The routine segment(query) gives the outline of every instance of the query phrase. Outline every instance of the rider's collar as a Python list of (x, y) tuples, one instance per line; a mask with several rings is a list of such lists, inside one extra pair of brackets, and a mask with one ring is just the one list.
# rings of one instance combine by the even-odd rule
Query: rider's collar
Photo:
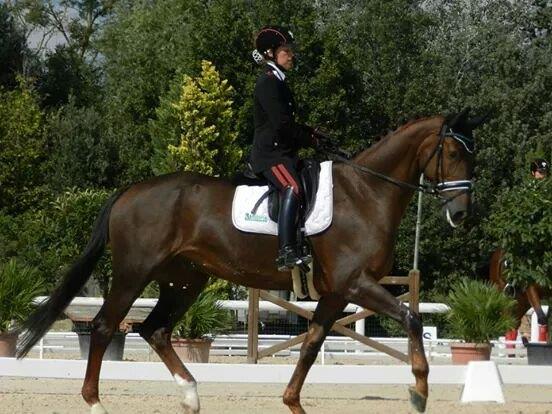
[(271, 61), (267, 61), (267, 65), (268, 65), (271, 67), (274, 74), (280, 81), (285, 81), (285, 79), (286, 77), (284, 72), (280, 69), (276, 63)]

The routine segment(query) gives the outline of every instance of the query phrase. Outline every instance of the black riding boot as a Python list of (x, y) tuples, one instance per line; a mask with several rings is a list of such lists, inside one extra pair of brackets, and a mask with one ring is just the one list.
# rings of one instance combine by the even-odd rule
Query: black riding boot
[(278, 257), (276, 260), (277, 267), (279, 271), (286, 271), (292, 269), (293, 267), (302, 263), (298, 253), (297, 238), (297, 216), (299, 204), (299, 198), (293, 191), (292, 187), (286, 188), (281, 196), (278, 220), (278, 226), (279, 248)]

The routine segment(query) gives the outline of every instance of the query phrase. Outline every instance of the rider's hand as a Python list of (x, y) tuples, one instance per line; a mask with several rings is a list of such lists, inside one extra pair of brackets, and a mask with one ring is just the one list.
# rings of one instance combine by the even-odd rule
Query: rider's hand
[(332, 141), (332, 139), (330, 135), (325, 131), (319, 127), (315, 127), (313, 130), (312, 134), (314, 139), (316, 139), (318, 143)]
[(324, 151), (335, 152), (338, 148), (338, 146), (334, 139), (325, 131), (317, 127), (313, 129), (312, 136), (315, 143), (315, 147), (316, 147)]

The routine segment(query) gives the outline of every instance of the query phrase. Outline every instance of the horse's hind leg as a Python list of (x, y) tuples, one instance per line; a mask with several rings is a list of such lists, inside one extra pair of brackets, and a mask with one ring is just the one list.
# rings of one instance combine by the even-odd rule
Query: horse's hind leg
[(400, 323), (406, 331), (411, 341), (411, 346), (410, 350), (411, 356), (412, 371), (416, 380), (416, 388), (410, 388), (411, 402), (417, 411), (425, 412), (428, 393), (428, 384), (427, 379), (429, 372), (429, 367), (425, 355), (423, 343), (423, 329), (420, 317), (415, 312), (411, 312), (407, 307), (380, 285), (373, 278), (363, 273), (349, 288), (345, 296), (346, 300), (379, 313), (389, 316)]
[(84, 381), (81, 393), (84, 399), (91, 407), (91, 414), (103, 414), (107, 412), (100, 402), (98, 386), (101, 367), (104, 353), (120, 323), (128, 312), (133, 303), (140, 294), (145, 286), (145, 278), (135, 277), (133, 273), (125, 273), (115, 272), (111, 289), (101, 309), (94, 319), (90, 343), (90, 347), (86, 372)]
[(178, 385), (182, 387), (184, 392), (183, 408), (185, 413), (199, 413), (199, 400), (196, 388), (196, 381), (180, 360), (173, 348), (171, 342), (171, 335), (175, 325), (195, 300), (208, 281), (208, 277), (202, 274), (186, 272), (184, 280), (177, 281), (177, 277), (181, 279), (183, 275), (175, 276), (175, 282), (160, 282), (160, 296), (156, 305), (148, 317), (140, 327), (139, 333), (152, 347), (157, 353), (170, 371)]
[(284, 402), (294, 414), (301, 414), (305, 413), (300, 403), (300, 392), (308, 372), (315, 360), (323, 342), (334, 323), (337, 318), (343, 310), (346, 304), (342, 299), (334, 296), (325, 296), (320, 299), (316, 309), (305, 340), (301, 348), (300, 357), (283, 397)]

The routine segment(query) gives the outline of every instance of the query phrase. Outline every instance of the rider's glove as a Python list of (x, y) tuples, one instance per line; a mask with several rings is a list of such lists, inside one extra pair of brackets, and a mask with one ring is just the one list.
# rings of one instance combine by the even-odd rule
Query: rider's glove
[(336, 152), (339, 148), (337, 144), (333, 138), (325, 131), (317, 127), (313, 129), (312, 134), (313, 139), (315, 147), (323, 151), (330, 152)]

